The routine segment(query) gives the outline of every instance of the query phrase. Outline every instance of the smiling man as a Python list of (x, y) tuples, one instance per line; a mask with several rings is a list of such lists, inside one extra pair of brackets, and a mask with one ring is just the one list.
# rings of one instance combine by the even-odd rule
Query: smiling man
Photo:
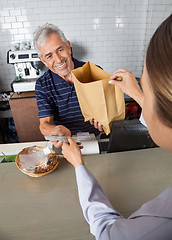
[[(39, 55), (39, 59), (50, 69), (46, 72), (37, 80), (35, 89), (38, 108), (39, 111), (40, 127), (41, 134), (49, 136), (51, 135), (66, 136), (70, 136), (75, 134), (78, 132), (88, 132), (93, 133), (97, 136), (102, 130), (102, 125), (96, 122), (97, 121), (90, 120), (90, 122), (84, 122), (84, 118), (81, 111), (75, 89), (74, 84), (72, 80), (71, 70), (82, 66), (85, 62), (79, 61), (72, 57), (71, 50), (70, 42), (66, 38), (62, 31), (57, 27), (51, 24), (47, 24), (38, 28), (34, 33), (34, 45)], [(52, 142), (57, 148), (61, 147), (62, 143), (60, 142)]]

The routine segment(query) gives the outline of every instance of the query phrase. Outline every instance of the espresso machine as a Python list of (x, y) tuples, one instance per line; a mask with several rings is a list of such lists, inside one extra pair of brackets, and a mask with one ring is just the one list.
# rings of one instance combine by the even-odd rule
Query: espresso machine
[(20, 93), (22, 92), (35, 91), (35, 84), (38, 77), (39, 77), (45, 72), (46, 68), (42, 62), (40, 60), (37, 53), (34, 49), (31, 49), (27, 50), (21, 50), (13, 51), (9, 50), (7, 53), (7, 63), (12, 64), (14, 65), (16, 76), (11, 85), (12, 89), (12, 91)]

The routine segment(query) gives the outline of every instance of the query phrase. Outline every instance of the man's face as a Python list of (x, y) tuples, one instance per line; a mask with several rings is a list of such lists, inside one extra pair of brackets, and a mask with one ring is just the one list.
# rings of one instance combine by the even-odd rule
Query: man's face
[(71, 52), (70, 43), (68, 40), (67, 44), (64, 43), (59, 35), (52, 33), (47, 39), (46, 43), (44, 45), (39, 47), (39, 51), (41, 52), (41, 57), (39, 57), (42, 62), (53, 72), (59, 75), (63, 78), (69, 74), (74, 67), (74, 65), (71, 58)]

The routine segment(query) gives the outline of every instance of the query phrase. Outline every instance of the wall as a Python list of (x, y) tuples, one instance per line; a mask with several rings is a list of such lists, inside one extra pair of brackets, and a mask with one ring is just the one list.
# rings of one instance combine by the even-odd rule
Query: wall
[(115, 70), (122, 67), (132, 71), (138, 78), (141, 75), (144, 61), (145, 47), (151, 36), (156, 28), (172, 11), (172, 0), (83, 0), (1, 0), (0, 3), (0, 92), (3, 91), (11, 90), (10, 85), (15, 76), (14, 67), (6, 63), (6, 54), (13, 44), (19, 42), (27, 40), (32, 40), (32, 34), (36, 27), (47, 22), (58, 25), (63, 31), (72, 44), (74, 55), (78, 59), (95, 63), (103, 67), (105, 71), (111, 73)]

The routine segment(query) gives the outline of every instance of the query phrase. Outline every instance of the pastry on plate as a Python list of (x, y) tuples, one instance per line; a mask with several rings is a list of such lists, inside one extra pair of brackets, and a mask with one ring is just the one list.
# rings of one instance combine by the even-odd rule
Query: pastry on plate
[(59, 163), (59, 158), (58, 154), (54, 151), (48, 148), (38, 147), (40, 146), (36, 146), (32, 147), (25, 148), (20, 152), (19, 152), (16, 158), (16, 164), (19, 169), (24, 173), (32, 177), (40, 177), (45, 175), (51, 172), (56, 169)]

